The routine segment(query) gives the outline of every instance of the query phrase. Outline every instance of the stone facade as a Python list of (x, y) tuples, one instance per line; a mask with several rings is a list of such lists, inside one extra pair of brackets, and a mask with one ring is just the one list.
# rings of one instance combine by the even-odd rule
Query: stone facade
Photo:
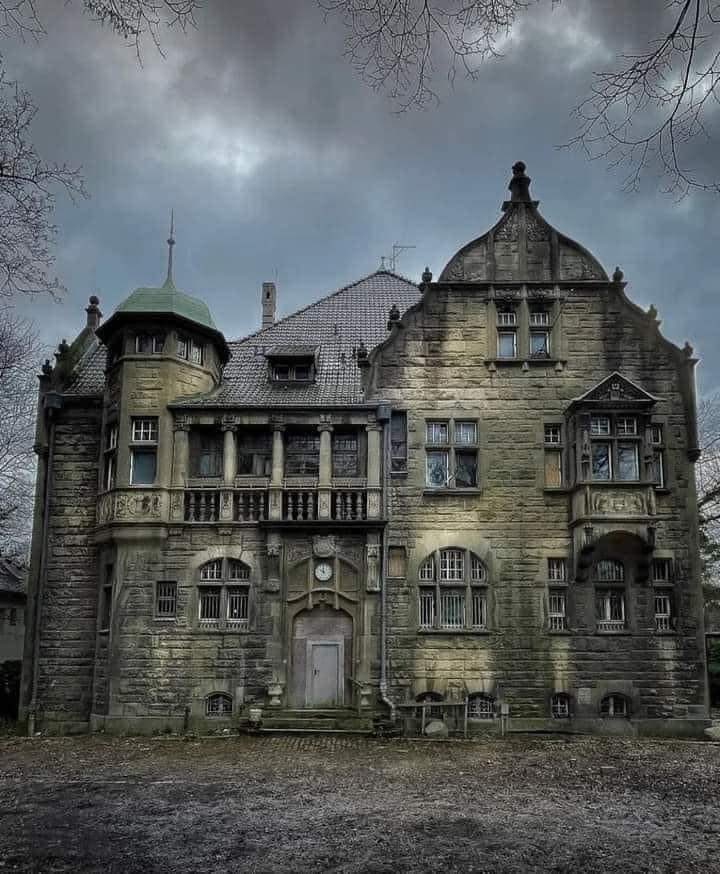
[(706, 725), (708, 706), (693, 469), (697, 449), (692, 349), (680, 350), (661, 336), (657, 319), (629, 302), (619, 270), (610, 278), (589, 252), (551, 227), (539, 214), (522, 164), (516, 166), (500, 222), (452, 258), (436, 283), (427, 270), (419, 287), (383, 270), (287, 318), (274, 321), (275, 288), (263, 287), (263, 330), (229, 346), (199, 302), (175, 290), (170, 273), (163, 289), (138, 289), (104, 325), (92, 300), (86, 329), (41, 377), (38, 445), (40, 456), (22, 712), (45, 730), (95, 729), (144, 731), (227, 725), (260, 706), (265, 714), (348, 709), (416, 722), (421, 711), (435, 720), (467, 715), (471, 729), (495, 728), (697, 733)]

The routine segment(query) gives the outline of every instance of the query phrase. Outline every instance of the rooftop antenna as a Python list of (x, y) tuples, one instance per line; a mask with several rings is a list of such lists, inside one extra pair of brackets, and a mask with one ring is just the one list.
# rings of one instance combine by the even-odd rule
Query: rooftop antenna
[(174, 210), (171, 208), (171, 215), (170, 234), (167, 241), (168, 247), (168, 263), (167, 276), (165, 282), (165, 286), (172, 286), (174, 285), (172, 273), (173, 269), (173, 246), (175, 245), (174, 232)]
[(386, 268), (385, 262), (386, 260), (386, 256), (381, 256), (381, 261), (380, 270), (385, 270)]
[(417, 248), (415, 245), (393, 244), (392, 249), (392, 254), (390, 257), (390, 268), (392, 272), (396, 272), (397, 261), (400, 254), (405, 251)]

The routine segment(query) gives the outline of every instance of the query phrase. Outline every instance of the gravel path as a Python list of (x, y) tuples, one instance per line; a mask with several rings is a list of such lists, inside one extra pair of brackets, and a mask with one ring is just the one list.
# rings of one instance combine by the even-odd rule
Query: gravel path
[(66, 739), (0, 739), (0, 871), (43, 872), (306, 872), (424, 872), (575, 872), (581, 874), (624, 872), (720, 872), (720, 744), (601, 739), (510, 738), (506, 740), (434, 742), (320, 737), (247, 737), (200, 741), (93, 738)]

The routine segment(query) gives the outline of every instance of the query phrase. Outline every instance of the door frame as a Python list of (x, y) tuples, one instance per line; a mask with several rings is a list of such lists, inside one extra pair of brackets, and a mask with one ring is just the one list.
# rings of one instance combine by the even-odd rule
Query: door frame
[(344, 639), (314, 639), (308, 638), (306, 641), (306, 672), (305, 695), (305, 705), (308, 707), (315, 706), (312, 701), (313, 693), (313, 671), (312, 648), (317, 645), (334, 646), (337, 650), (338, 657), (337, 688), (337, 702), (334, 706), (340, 707), (344, 706), (344, 687), (345, 683), (344, 670)]

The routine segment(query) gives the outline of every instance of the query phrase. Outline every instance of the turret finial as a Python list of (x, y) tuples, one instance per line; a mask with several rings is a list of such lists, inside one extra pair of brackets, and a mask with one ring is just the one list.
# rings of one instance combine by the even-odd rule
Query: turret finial
[(175, 244), (174, 233), (174, 210), (171, 208), (171, 213), (170, 234), (167, 240), (168, 250), (168, 261), (167, 276), (165, 282), (166, 286), (174, 286), (173, 275), (173, 248)]

